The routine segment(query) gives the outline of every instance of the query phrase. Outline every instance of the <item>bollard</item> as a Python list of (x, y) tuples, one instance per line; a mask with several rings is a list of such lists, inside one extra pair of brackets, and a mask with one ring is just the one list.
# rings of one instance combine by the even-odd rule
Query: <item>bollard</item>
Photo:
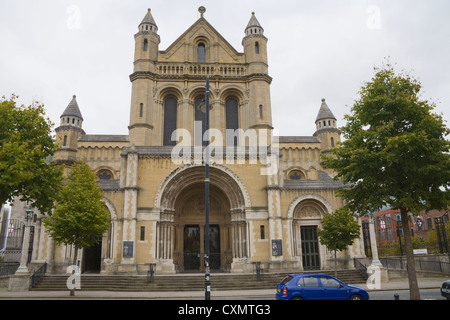
[(395, 300), (399, 300), (399, 294), (395, 293), (397, 294), (394, 294)]

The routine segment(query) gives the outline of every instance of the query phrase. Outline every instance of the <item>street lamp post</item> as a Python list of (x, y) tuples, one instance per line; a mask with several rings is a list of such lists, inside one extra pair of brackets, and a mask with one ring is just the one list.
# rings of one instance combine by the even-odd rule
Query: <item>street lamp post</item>
[(210, 207), (209, 194), (210, 181), (209, 176), (209, 142), (210, 138), (209, 133), (209, 113), (210, 109), (209, 102), (210, 89), (209, 80), (209, 76), (206, 79), (206, 89), (205, 104), (201, 103), (198, 107), (201, 111), (205, 113), (205, 136), (203, 137), (203, 141), (206, 141), (205, 150), (205, 245), (204, 243), (205, 251), (204, 259), (205, 261), (205, 300), (210, 300), (210, 256), (209, 233), (209, 211)]

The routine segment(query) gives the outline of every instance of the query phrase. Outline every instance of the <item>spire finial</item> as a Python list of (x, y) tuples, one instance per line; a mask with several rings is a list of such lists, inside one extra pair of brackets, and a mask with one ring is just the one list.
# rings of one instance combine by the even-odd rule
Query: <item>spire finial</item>
[(206, 12), (206, 8), (204, 6), (200, 6), (198, 9), (198, 11), (201, 15), (202, 19), (205, 12)]

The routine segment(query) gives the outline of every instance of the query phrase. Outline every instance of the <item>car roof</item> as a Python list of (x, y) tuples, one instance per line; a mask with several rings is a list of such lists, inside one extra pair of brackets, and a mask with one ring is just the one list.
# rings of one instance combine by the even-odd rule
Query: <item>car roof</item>
[(306, 273), (302, 273), (290, 274), (288, 275), (293, 277), (296, 276), (323, 276), (332, 277), (326, 274), (322, 273), (310, 272), (312, 273), (304, 272)]

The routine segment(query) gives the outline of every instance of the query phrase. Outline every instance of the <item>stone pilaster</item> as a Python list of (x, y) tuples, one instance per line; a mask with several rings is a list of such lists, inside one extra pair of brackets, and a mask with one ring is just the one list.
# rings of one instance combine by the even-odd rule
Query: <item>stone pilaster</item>
[(122, 250), (122, 257), (121, 264), (119, 267), (119, 272), (127, 272), (136, 273), (136, 268), (135, 252), (136, 248), (136, 225), (137, 205), (138, 189), (137, 185), (138, 173), (138, 154), (133, 144), (126, 156), (124, 186), (124, 212), (123, 227)]

